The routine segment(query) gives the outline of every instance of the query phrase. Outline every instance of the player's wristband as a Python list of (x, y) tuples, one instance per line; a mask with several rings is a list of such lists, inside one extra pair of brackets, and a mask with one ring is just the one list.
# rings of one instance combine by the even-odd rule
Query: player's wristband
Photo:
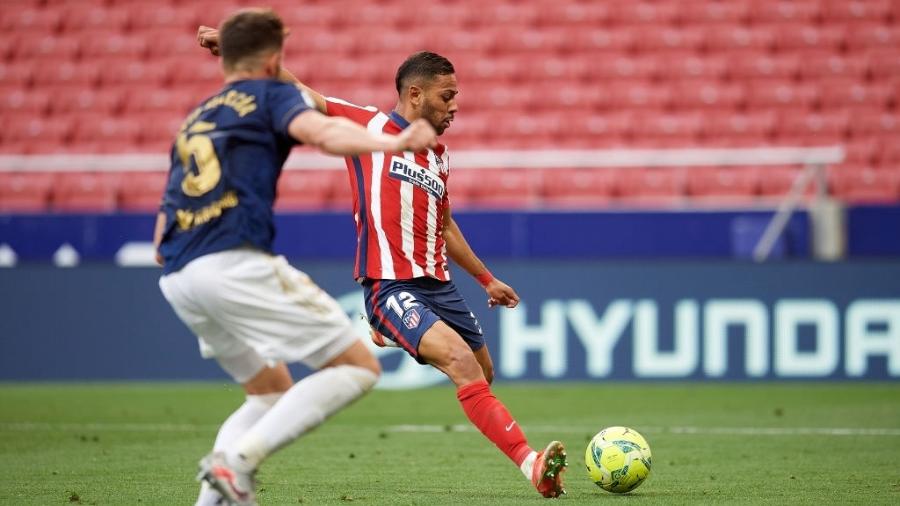
[(494, 278), (490, 271), (486, 270), (474, 278), (480, 283), (482, 287), (485, 287), (492, 282)]

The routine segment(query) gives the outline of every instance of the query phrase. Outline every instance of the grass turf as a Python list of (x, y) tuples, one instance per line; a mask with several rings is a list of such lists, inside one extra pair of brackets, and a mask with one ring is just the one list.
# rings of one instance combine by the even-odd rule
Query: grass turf
[[(559, 438), (569, 449), (566, 504), (608, 503), (699, 504), (900, 504), (900, 385), (832, 383), (674, 384), (524, 384), (496, 386), (495, 391), (522, 425), (534, 447)], [(0, 384), (0, 504), (38, 504), (159, 505), (192, 504), (198, 488), (193, 479), (197, 461), (212, 443), (218, 424), (241, 403), (242, 395), (235, 386), (206, 384), (96, 384), (86, 385)], [(544, 502), (499, 451), (469, 427), (450, 386), (403, 392), (376, 391), (267, 461), (259, 474), (261, 504), (523, 504)], [(592, 434), (609, 425), (627, 425), (644, 433), (653, 451), (653, 468), (649, 480), (631, 494), (618, 496), (601, 491), (587, 479), (583, 464), (584, 447)], [(847, 428), (851, 434), (812, 433), (790, 434), (810, 428)], [(858, 432), (866, 428), (888, 430), (866, 435)], [(414, 425), (406, 433), (398, 426)], [(768, 435), (756, 429), (774, 429)]]

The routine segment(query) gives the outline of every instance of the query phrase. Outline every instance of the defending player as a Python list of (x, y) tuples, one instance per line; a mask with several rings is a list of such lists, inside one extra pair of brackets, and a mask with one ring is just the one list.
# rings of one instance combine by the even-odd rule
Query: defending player
[[(492, 275), (470, 247), (452, 217), (447, 189), (449, 159), (446, 147), (441, 144), (422, 150), (387, 150), (369, 155), (346, 157), (354, 197), (353, 206), (358, 242), (354, 276), (363, 285), (368, 316), (377, 345), (381, 334), (401, 346), (420, 363), (429, 363), (446, 374), (458, 386), (457, 397), (470, 421), (520, 468), (544, 497), (557, 497), (564, 493), (561, 473), (567, 464), (563, 444), (553, 440), (542, 452), (533, 452), (513, 417), (489, 389), (494, 369), (479, 324), (450, 279), (447, 258), (453, 260), (481, 283), (488, 295), (489, 306), (515, 307), (520, 299), (513, 289)], [(414, 121), (427, 120), (440, 135), (449, 127), (458, 109), (456, 101), (458, 90), (454, 67), (444, 56), (422, 51), (409, 57), (398, 69), (395, 83), (400, 99), (390, 114), (324, 96), (303, 85), (320, 112), (352, 119), (372, 132), (397, 133)], [(197, 40), (216, 54), (218, 41), (215, 30), (201, 26)], [(284, 70), (281, 78), (297, 80)]]
[[(164, 270), (159, 286), (177, 314), (198, 337), (202, 356), (215, 358), (225, 371), (245, 388), (247, 401), (224, 422), (217, 436), (213, 452), (201, 461), (199, 477), (219, 492), (203, 488), (197, 504), (215, 504), (223, 497), (231, 504), (255, 504), (254, 473), (263, 460), (372, 388), (380, 373), (379, 363), (352, 330), (350, 321), (337, 302), (279, 256), (272, 256), (273, 210), (277, 178), (292, 146), (302, 142), (331, 154), (348, 155), (387, 150), (420, 150), (435, 144), (435, 130), (425, 122), (418, 122), (397, 135), (371, 132), (346, 119), (323, 116), (297, 86), (276, 79), (281, 65), (284, 27), (279, 17), (270, 10), (244, 10), (230, 17), (221, 25), (221, 52), (226, 85), (219, 93), (203, 102), (185, 119), (171, 153), (171, 168), (154, 237)], [(301, 362), (318, 371), (295, 384), (284, 362)]]

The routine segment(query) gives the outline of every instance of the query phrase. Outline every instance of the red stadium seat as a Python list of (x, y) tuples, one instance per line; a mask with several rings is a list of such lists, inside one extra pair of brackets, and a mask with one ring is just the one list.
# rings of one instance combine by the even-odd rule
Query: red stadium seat
[(713, 112), (711, 111), (706, 120), (704, 134), (706, 138), (710, 139), (718, 137), (754, 139), (760, 145), (765, 145), (774, 131), (777, 120), (777, 114), (766, 112), (735, 113), (727, 111)]
[(850, 120), (848, 115), (839, 111), (833, 112), (813, 113), (802, 116), (789, 114), (781, 118), (778, 124), (778, 133), (787, 137), (796, 136), (843, 138), (847, 131)]
[(638, 79), (649, 80), (655, 78), (660, 72), (658, 59), (653, 56), (636, 57), (623, 54), (610, 53), (608, 57), (600, 57), (601, 64), (595, 64), (588, 68), (587, 75), (592, 81), (601, 80), (601, 82), (617, 81), (625, 79)]
[(555, 207), (569, 207), (588, 208), (607, 205), (615, 196), (617, 179), (617, 172), (609, 169), (548, 169), (543, 171), (542, 182), (542, 202), (544, 206)]
[(672, 91), (670, 87), (653, 85), (642, 81), (617, 81), (610, 84), (610, 101), (614, 110), (618, 107), (627, 110), (663, 110), (668, 106), (672, 98)]
[(845, 162), (854, 165), (870, 165), (876, 163), (880, 158), (882, 151), (881, 144), (877, 138), (866, 138), (844, 141), (843, 145), (845, 153)]
[(797, 74), (801, 66), (801, 59), (793, 54), (781, 55), (777, 54), (773, 55), (753, 51), (755, 52), (731, 52), (731, 60), (727, 73), (733, 80), (762, 79), (793, 79)]
[(87, 36), (99, 33), (111, 33), (122, 32), (127, 28), (129, 21), (128, 9), (114, 9), (99, 3), (95, 5), (67, 5), (63, 7), (64, 13), (62, 20), (62, 29), (68, 33), (82, 32)]
[[(891, 0), (829, 0), (825, 3), (822, 15), (825, 21), (847, 22), (850, 21), (866, 21), (879, 22), (888, 20), (891, 13)], [(896, 15), (896, 7), (894, 7), (894, 12)]]
[(835, 79), (823, 83), (821, 101), (823, 108), (828, 109), (855, 107), (861, 107), (884, 108), (893, 102), (895, 92), (889, 84), (866, 84), (850, 79)]
[(148, 111), (141, 114), (137, 114), (133, 115), (133, 119), (141, 126), (136, 137), (130, 141), (146, 145), (159, 146), (164, 147), (166, 152), (173, 141), (178, 131), (186, 116), (186, 112), (182, 112), (170, 110), (154, 112)]
[(54, 114), (76, 113), (83, 112), (92, 112), (107, 115), (112, 115), (117, 113), (121, 110), (124, 99), (124, 91), (120, 89), (110, 89), (96, 90), (64, 85), (57, 86), (46, 86), (39, 88), (49, 93), (53, 98), (50, 105)]
[(533, 206), (538, 202), (539, 174), (527, 169), (492, 169), (479, 171), (477, 185), (470, 189), (471, 205), (476, 207), (487, 208), (520, 208)]
[(747, 98), (747, 107), (751, 110), (759, 108), (810, 108), (817, 102), (819, 88), (812, 84), (797, 84), (790, 81), (776, 80), (760, 80), (752, 83), (749, 87)]
[[(768, 197), (782, 197), (787, 195), (791, 189), (796, 179), (804, 168), (793, 166), (788, 167), (782, 166), (766, 166), (759, 168), (759, 191), (760, 195)], [(807, 188), (805, 194), (810, 196), (815, 192), (811, 183)]]
[(561, 51), (570, 46), (571, 33), (565, 30), (555, 30), (516, 26), (504, 27), (492, 29), (496, 38), (494, 47), (499, 51), (510, 53), (522, 53), (545, 52), (552, 53)]
[(104, 87), (121, 85), (132, 86), (163, 86), (169, 81), (170, 73), (168, 66), (152, 61), (148, 62), (141, 59), (130, 58), (110, 58), (105, 60), (104, 65), (100, 67), (100, 82)]
[(123, 35), (114, 33), (102, 32), (99, 34), (91, 34), (82, 40), (81, 49), (81, 53), (84, 59), (121, 58), (132, 58), (136, 59), (140, 58), (145, 54), (148, 41), (143, 37), (139, 35)]
[(900, 179), (895, 171), (875, 170), (863, 167), (847, 167), (845, 168), (838, 168), (829, 172), (829, 182), (833, 195), (849, 202), (871, 203), (882, 202), (896, 202), (900, 197)]
[(10, 46), (14, 51), (14, 58), (21, 60), (31, 60), (47, 58), (55, 58), (65, 60), (72, 60), (78, 57), (80, 50), (80, 39), (74, 36), (66, 35), (49, 37), (46, 33), (37, 31), (22, 34), (14, 47)]
[(0, 62), (0, 81), (5, 85), (14, 85), (22, 87), (27, 87), (31, 85), (36, 68), (42, 66), (40, 63), (29, 61), (13, 61), (6, 63)]
[(760, 27), (750, 28), (731, 25), (721, 25), (713, 27), (706, 32), (706, 47), (712, 51), (741, 51), (745, 50), (766, 51), (774, 47), (775, 33), (770, 27)]
[(687, 53), (674, 53), (667, 55), (665, 64), (657, 66), (660, 77), (667, 81), (687, 79), (704, 79), (715, 80), (724, 77), (730, 65), (729, 58), (721, 54), (711, 54), (703, 55)]
[(186, 85), (197, 85), (204, 83), (212, 87), (221, 85), (223, 78), (222, 68), (218, 60), (200, 51), (195, 57), (174, 57), (154, 60), (154, 64), (168, 67), (173, 86), (180, 87)]
[(611, 22), (626, 25), (657, 25), (672, 24), (678, 19), (681, 8), (674, 2), (629, 1), (621, 3), (611, 10)]
[(819, 80), (825, 78), (835, 78), (839, 77), (857, 79), (861, 79), (865, 76), (868, 64), (865, 59), (854, 57), (845, 57), (835, 53), (823, 51), (802, 54), (800, 69), (800, 76), (807, 80)]
[(702, 123), (701, 117), (697, 114), (688, 113), (682, 114), (650, 114), (642, 117), (635, 123), (634, 136), (639, 142), (652, 144), (660, 140), (677, 140), (676, 144), (690, 145), (695, 143), (701, 131)]
[(880, 23), (858, 23), (850, 27), (847, 38), (847, 47), (852, 51), (869, 48), (875, 48), (896, 49), (900, 43), (900, 26), (892, 25), (887, 25)]
[(163, 60), (181, 55), (185, 57), (196, 57), (202, 54), (215, 62), (216, 58), (206, 53), (199, 45), (196, 38), (197, 25), (190, 28), (179, 27), (175, 28), (163, 27), (147, 28), (142, 31), (151, 42), (147, 46), (147, 63), (163, 63), (157, 59)]
[(4, 127), (0, 134), (5, 142), (32, 141), (52, 145), (64, 143), (68, 140), (73, 129), (71, 118), (43, 118), (37, 117), (32, 114), (25, 113), (20, 115), (4, 114)]
[(113, 212), (117, 207), (117, 197), (119, 180), (123, 177), (120, 173), (98, 173), (85, 172), (81, 173), (62, 173), (57, 176), (51, 198), (52, 209), (56, 211), (75, 212)]
[(762, 1), (754, 2), (750, 12), (750, 20), (758, 23), (779, 22), (795, 22), (807, 24), (815, 23), (819, 16), (821, 9), (820, 2), (816, 1), (782, 1)]
[(168, 175), (166, 171), (161, 170), (152, 172), (130, 172), (123, 175), (119, 184), (118, 207), (121, 211), (132, 212), (153, 212), (158, 211)]
[(54, 97), (45, 90), (40, 89), (25, 91), (21, 87), (13, 85), (11, 88), (5, 85), (0, 88), (0, 109), (4, 115), (9, 114), (15, 114), (20, 115), (31, 114), (37, 116), (43, 116), (49, 109), (51, 101)]
[(178, 28), (186, 30), (189, 35), (191, 31), (196, 31), (198, 25), (207, 22), (205, 18), (206, 12), (200, 11), (194, 5), (184, 4), (167, 5), (156, 2), (141, 2), (128, 7), (131, 29), (139, 31), (155, 28)]
[(677, 86), (672, 101), (672, 106), (679, 109), (695, 109), (730, 110), (742, 107), (745, 97), (745, 91), (743, 86), (738, 84), (720, 84), (713, 81), (700, 80), (698, 81), (681, 81)]
[(759, 192), (760, 176), (760, 170), (754, 167), (698, 167), (687, 170), (687, 193), (694, 197), (701, 197), (708, 201), (712, 199), (725, 199), (734, 203), (742, 201), (748, 202), (756, 199)]
[(634, 46), (637, 33), (630, 30), (617, 27), (619, 28), (596, 28), (579, 30), (572, 34), (574, 47), (584, 51), (597, 52), (626, 52), (632, 50)]
[(606, 24), (612, 16), (613, 8), (605, 2), (571, 3), (561, 3), (555, 0), (546, 0), (540, 11), (540, 17), (536, 20), (539, 25), (570, 27), (577, 29), (588, 29)]
[(50, 191), (53, 183), (53, 175), (49, 173), (25, 172), (18, 172), (6, 173), (0, 172), (0, 212), (45, 212), (49, 202)]
[(900, 78), (900, 48), (877, 48), (866, 51), (862, 57), (866, 60), (869, 73), (876, 80), (891, 79), (896, 79)]
[[(148, 85), (127, 85), (117, 89), (121, 90), (125, 95), (123, 110), (126, 114), (137, 113), (167, 113), (171, 116), (185, 115), (202, 100), (204, 94), (190, 94), (182, 89), (161, 88), (148, 83)], [(104, 88), (104, 92), (110, 89)]]
[(33, 81), (37, 85), (43, 86), (48, 85), (64, 85), (76, 88), (90, 88), (97, 84), (102, 63), (98, 61), (83, 61), (76, 63), (53, 60), (45, 60), (34, 69)]
[(621, 171), (619, 175), (619, 192), (624, 203), (635, 204), (674, 204), (682, 201), (684, 197), (685, 170), (681, 168), (628, 168)]
[(676, 28), (663, 25), (661, 26), (645, 28), (643, 35), (636, 40), (636, 48), (641, 51), (647, 51), (651, 52), (658, 51), (697, 51), (703, 46), (704, 42), (703, 32), (695, 29)]
[(819, 27), (805, 23), (798, 23), (789, 25), (779, 25), (778, 32), (776, 36), (776, 47), (778, 51), (809, 50), (820, 50), (839, 51), (843, 44), (846, 30), (840, 26), (829, 26)]
[(752, 2), (745, 0), (737, 0), (725, 2), (712, 2), (705, 0), (692, 0), (688, 2), (678, 2), (682, 7), (680, 11), (680, 18), (684, 23), (697, 24), (701, 23), (724, 26), (738, 26), (747, 20), (751, 9)]
[(346, 185), (346, 175), (344, 171), (338, 170), (286, 170), (279, 179), (276, 203), (277, 209), (281, 211), (294, 210), (308, 210), (325, 208), (330, 201), (338, 185)]
[(0, 29), (4, 32), (24, 32), (43, 33), (49, 35), (55, 33), (61, 24), (63, 13), (57, 9), (47, 9), (31, 7), (20, 8), (22, 9), (8, 7), (4, 9), (0, 16)]
[(73, 142), (104, 142), (121, 145), (124, 153), (130, 146), (137, 143), (138, 137), (145, 127), (140, 120), (133, 118), (114, 118), (106, 117), (100, 114), (96, 114), (91, 116), (85, 115), (81, 117), (78, 126), (73, 133)]
[[(853, 118), (849, 126), (850, 133), (853, 138), (859, 138), (869, 136), (893, 136), (900, 135), (900, 114), (889, 112), (879, 109), (859, 109), (854, 111)], [(896, 142), (896, 136), (893, 141)]]

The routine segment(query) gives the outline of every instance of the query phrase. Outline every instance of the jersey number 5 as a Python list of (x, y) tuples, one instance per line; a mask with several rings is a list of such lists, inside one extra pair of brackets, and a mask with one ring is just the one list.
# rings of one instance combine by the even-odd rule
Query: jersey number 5
[[(176, 149), (181, 160), (182, 166), (185, 172), (181, 187), (184, 194), (193, 197), (201, 196), (215, 188), (221, 177), (221, 167), (211, 139), (206, 133), (213, 131), (216, 127), (215, 123), (199, 121), (192, 125), (186, 132), (182, 132), (178, 137), (176, 143)], [(190, 170), (191, 165), (191, 157), (196, 162), (197, 175)]]

